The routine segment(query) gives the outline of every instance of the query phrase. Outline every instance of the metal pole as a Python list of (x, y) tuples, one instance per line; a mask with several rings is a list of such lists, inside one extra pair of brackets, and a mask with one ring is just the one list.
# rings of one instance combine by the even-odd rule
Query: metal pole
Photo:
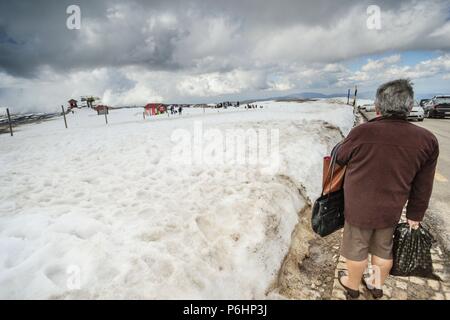
[(64, 111), (64, 107), (63, 105), (61, 106), (64, 120), (66, 130), (68, 128), (66, 118), (65, 109)]
[(107, 125), (108, 123), (107, 115), (108, 111), (108, 110), (106, 106), (106, 110), (104, 114), (105, 114), (105, 119)]
[(13, 136), (13, 133), (11, 119), (9, 109), (8, 107), (7, 109), (7, 114), (9, 126), (10, 131), (10, 135)]
[(350, 93), (350, 89), (348, 89), (347, 103), (348, 105), (349, 103)]

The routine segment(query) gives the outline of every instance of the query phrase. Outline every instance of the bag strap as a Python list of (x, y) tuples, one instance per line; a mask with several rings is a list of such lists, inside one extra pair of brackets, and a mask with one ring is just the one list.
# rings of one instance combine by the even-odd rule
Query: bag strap
[[(330, 177), (330, 183), (328, 195), (330, 194), (331, 188), (331, 182), (334, 176), (335, 164), (336, 166), (337, 153), (342, 143), (340, 142), (332, 149), (331, 160), (329, 166), (328, 174), (327, 178)], [(325, 186), (323, 186), (322, 189), (321, 195), (322, 197), (325, 190)], [(327, 181), (327, 179), (324, 180)]]

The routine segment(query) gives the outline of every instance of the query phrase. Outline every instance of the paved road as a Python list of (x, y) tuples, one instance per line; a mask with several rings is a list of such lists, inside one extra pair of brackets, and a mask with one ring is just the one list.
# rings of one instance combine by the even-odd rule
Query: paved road
[[(437, 167), (437, 171), (435, 177), (433, 193), (431, 198), (428, 218), (431, 226), (434, 230), (434, 232), (440, 239), (444, 248), (448, 252), (450, 252), (450, 119), (426, 119), (422, 122), (413, 122), (416, 124), (429, 130), (435, 134), (439, 142), (440, 148), (440, 154)], [(366, 117), (370, 119), (376, 116), (374, 112), (365, 113)]]
[(450, 252), (450, 169), (450, 119), (426, 119), (422, 122), (416, 124), (427, 129), (434, 133), (439, 142), (440, 152), (434, 184), (433, 194), (430, 203), (431, 218), (435, 218), (433, 224), (440, 237), (447, 252)]

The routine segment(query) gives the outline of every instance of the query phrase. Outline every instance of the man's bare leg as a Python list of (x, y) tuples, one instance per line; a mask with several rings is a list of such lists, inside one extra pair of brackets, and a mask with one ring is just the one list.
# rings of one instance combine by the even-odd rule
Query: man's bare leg
[(372, 255), (371, 259), (371, 263), (374, 268), (375, 274), (373, 275), (375, 276), (370, 278), (370, 283), (367, 283), (378, 289), (382, 289), (382, 285), (383, 286), (385, 281), (388, 276), (393, 264), (393, 260), (391, 259), (387, 260), (374, 255)]
[(347, 287), (354, 290), (359, 290), (359, 286), (364, 272), (367, 267), (367, 264), (368, 260), (366, 259), (362, 261), (354, 261), (346, 259), (346, 264), (348, 272), (348, 276), (344, 276), (341, 281)]

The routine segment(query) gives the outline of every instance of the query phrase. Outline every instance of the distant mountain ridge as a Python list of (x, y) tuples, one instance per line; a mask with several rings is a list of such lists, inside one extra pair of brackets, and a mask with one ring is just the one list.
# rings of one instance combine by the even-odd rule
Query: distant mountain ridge
[(297, 99), (305, 99), (324, 98), (341, 97), (345, 97), (348, 95), (346, 94), (340, 94), (342, 93), (336, 94), (325, 94), (314, 92), (304, 92), (300, 93), (292, 94), (284, 96), (275, 98), (279, 100), (290, 99), (294, 98)]
[[(315, 92), (300, 92), (302, 93), (297, 93), (281, 96), (275, 96), (266, 98), (250, 99), (245, 100), (240, 103), (249, 103), (261, 101), (274, 100), (285, 101), (293, 99), (323, 99), (339, 97), (348, 97), (346, 92), (342, 93), (338, 93), (326, 94)], [(441, 95), (444, 93), (415, 93), (415, 99), (418, 100), (429, 98), (431, 98), (436, 95)], [(358, 92), (357, 98), (362, 99), (371, 99), (371, 100), (375, 99), (375, 92)], [(354, 93), (352, 90), (350, 94), (350, 99), (352, 99)]]
[[(324, 94), (316, 92), (300, 92), (302, 93), (297, 93), (281, 96), (277, 96), (266, 98), (252, 99), (248, 99), (244, 101), (241, 101), (241, 103), (249, 103), (253, 102), (273, 100), (284, 101), (295, 99), (323, 99), (339, 97), (347, 97), (347, 93), (342, 93)], [(361, 96), (358, 92), (358, 98), (363, 98), (370, 97), (370, 94), (361, 93)], [(353, 98), (353, 93), (351, 93), (350, 98)]]

